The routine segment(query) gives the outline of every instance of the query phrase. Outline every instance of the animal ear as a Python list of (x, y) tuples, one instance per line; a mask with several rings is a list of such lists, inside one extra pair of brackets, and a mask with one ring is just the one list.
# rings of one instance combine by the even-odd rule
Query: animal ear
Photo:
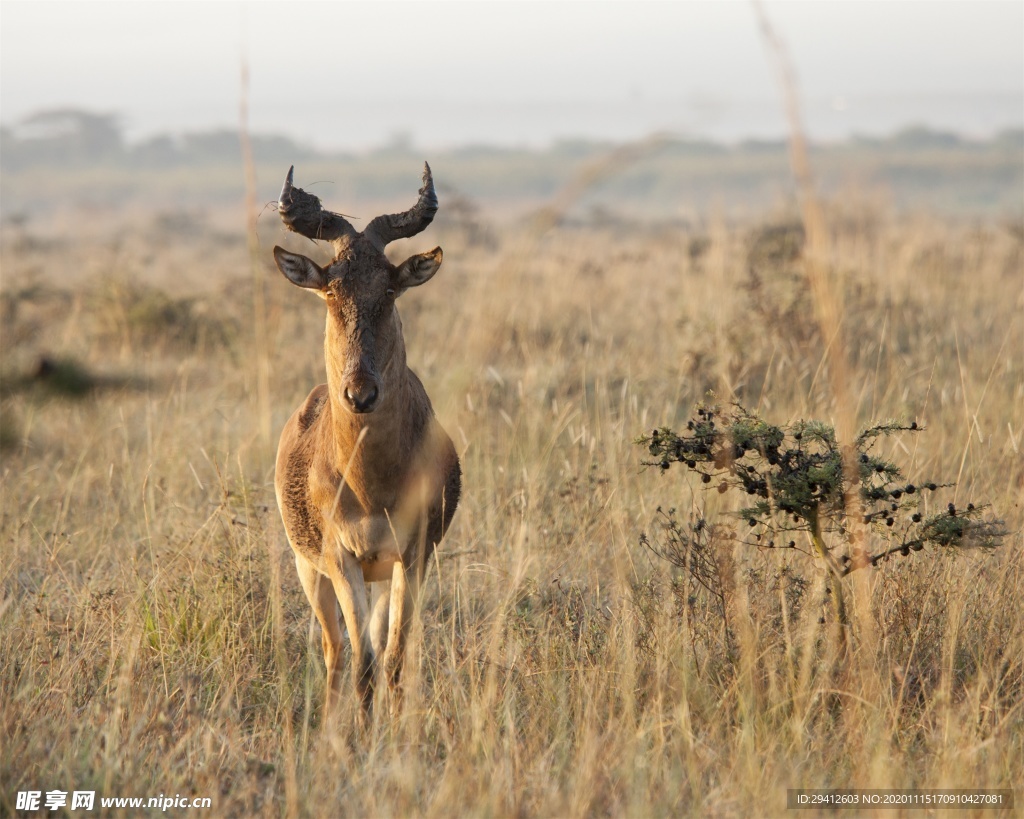
[(412, 256), (400, 264), (397, 269), (397, 284), (402, 290), (423, 284), (435, 274), (441, 265), (443, 255), (442, 248), (438, 247), (429, 252)]
[(274, 257), (279, 269), (291, 282), (300, 287), (321, 290), (327, 284), (327, 278), (323, 269), (310, 259), (302, 255), (289, 252), (276, 245), (273, 250)]

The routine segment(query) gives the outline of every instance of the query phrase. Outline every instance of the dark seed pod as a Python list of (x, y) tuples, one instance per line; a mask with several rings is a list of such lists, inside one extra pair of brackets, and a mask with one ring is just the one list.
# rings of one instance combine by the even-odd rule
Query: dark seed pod
[(795, 541), (791, 540), (788, 544), (788, 548), (793, 549), (796, 547)]
[(910, 430), (915, 431), (918, 429), (918, 425), (916, 421), (915, 421), (910, 424)]
[(668, 470), (670, 465), (668, 460), (666, 459), (665, 459), (661, 461), (660, 466), (662, 470)]
[(922, 517), (923, 516), (919, 513), (914, 513), (912, 516), (912, 521), (916, 523), (921, 521)]
[(901, 490), (895, 490), (891, 492), (891, 496), (894, 500), (898, 500), (902, 497), (902, 493), (903, 494)]
[(757, 525), (757, 522), (755, 518), (750, 518), (748, 521), (748, 526), (753, 527)]
[(916, 487), (912, 484), (908, 484), (905, 489), (906, 494), (911, 495), (916, 492)]
[(956, 508), (954, 504), (950, 502), (947, 507), (948, 512), (950, 516), (956, 516)]
[(728, 485), (724, 480), (717, 486), (717, 490), (719, 494), (723, 494), (728, 490)]
[(694, 469), (696, 466), (696, 461), (691, 459), (690, 459), (686, 461), (686, 466), (691, 469)]
[(910, 552), (910, 547), (908, 546), (903, 546), (900, 550), (900, 554), (903, 556), (909, 556)]
[(967, 507), (967, 511), (970, 512), (974, 511), (975, 507), (973, 503), (969, 503)]
[(931, 491), (932, 491), (936, 490), (937, 486), (935, 483), (931, 482), (926, 485), (926, 487)]
[(893, 517), (887, 517), (886, 520), (886, 526), (890, 527), (893, 526), (895, 521)]
[(708, 474), (703, 474), (701, 478), (702, 482), (706, 484), (711, 482), (711, 476)]

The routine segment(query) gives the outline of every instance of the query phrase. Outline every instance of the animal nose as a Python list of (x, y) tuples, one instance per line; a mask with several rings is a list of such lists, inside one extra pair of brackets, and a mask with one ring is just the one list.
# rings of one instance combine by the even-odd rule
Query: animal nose
[(379, 393), (377, 385), (371, 381), (359, 381), (348, 385), (345, 390), (345, 397), (355, 413), (366, 413), (372, 411), (376, 404)]

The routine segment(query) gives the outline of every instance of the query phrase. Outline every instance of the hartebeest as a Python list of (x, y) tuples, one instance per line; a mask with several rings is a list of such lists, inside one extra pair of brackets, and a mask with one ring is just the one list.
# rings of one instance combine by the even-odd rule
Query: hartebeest
[(377, 658), (383, 654), (382, 673), (391, 689), (397, 687), (416, 595), (427, 561), (448, 527), (459, 499), (462, 473), (454, 446), (436, 419), (422, 382), (408, 366), (396, 299), (409, 288), (423, 284), (437, 272), (442, 260), (441, 248), (412, 256), (396, 266), (385, 257), (384, 248), (392, 240), (413, 236), (428, 227), (439, 207), (429, 166), (425, 165), (418, 202), (405, 213), (377, 216), (359, 233), (342, 215), (324, 210), (318, 197), (293, 186), (293, 168), (289, 170), (279, 199), (279, 212), (286, 227), (310, 239), (330, 241), (335, 251), (333, 261), (323, 268), (307, 257), (275, 247), (273, 253), (279, 269), (293, 284), (312, 290), (325, 300), (327, 309), (325, 344), (327, 383), (317, 386), (286, 423), (279, 442), (275, 481), (278, 503), (304, 591), (321, 626), (327, 676), (328, 711), (337, 698), (341, 680), (342, 634), (338, 613), (339, 603), (351, 645), (354, 681), (367, 716), (372, 708)]

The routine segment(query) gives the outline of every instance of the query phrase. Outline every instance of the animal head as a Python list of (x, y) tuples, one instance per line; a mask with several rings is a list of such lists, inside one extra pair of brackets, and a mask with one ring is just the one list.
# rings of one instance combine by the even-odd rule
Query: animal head
[(324, 210), (318, 198), (293, 185), (293, 168), (289, 170), (279, 200), (279, 212), (287, 228), (308, 238), (330, 241), (336, 250), (333, 261), (323, 268), (308, 257), (275, 246), (273, 253), (279, 269), (293, 284), (313, 291), (326, 300), (328, 311), (327, 362), (338, 388), (342, 405), (357, 415), (374, 411), (386, 398), (389, 364), (394, 363), (402, 372), (395, 377), (404, 377), (404, 342), (394, 301), (406, 290), (427, 282), (441, 266), (441, 248), (413, 256), (394, 266), (383, 253), (387, 244), (395, 239), (411, 237), (428, 227), (439, 207), (429, 166), (425, 164), (419, 200), (405, 213), (377, 216), (359, 233), (342, 215)]

